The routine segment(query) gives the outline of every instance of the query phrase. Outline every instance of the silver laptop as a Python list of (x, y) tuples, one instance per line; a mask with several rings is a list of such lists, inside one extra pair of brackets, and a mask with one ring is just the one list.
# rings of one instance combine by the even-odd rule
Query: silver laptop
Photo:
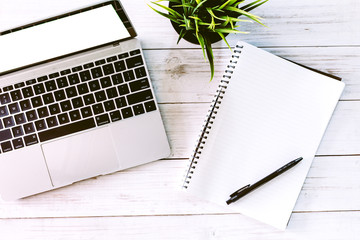
[(135, 39), (136, 33), (119, 1), (111, 1), (6, 31), (0, 34), (0, 195), (5, 200), (12, 200), (61, 187), (87, 178), (110, 173), (166, 157), (170, 154), (170, 149), (139, 41)]

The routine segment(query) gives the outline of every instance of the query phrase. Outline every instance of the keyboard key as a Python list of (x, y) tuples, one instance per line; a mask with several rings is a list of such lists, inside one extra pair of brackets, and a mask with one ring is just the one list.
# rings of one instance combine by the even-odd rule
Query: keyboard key
[(82, 83), (84, 84), (77, 85), (77, 89), (79, 94), (81, 95), (89, 92), (89, 89), (87, 84), (86, 83)]
[(89, 86), (91, 91), (95, 91), (100, 89), (100, 84), (98, 80), (94, 80), (90, 82), (89, 81)]
[(10, 100), (10, 96), (9, 93), (5, 93), (0, 95), (0, 101), (2, 105), (3, 103), (3, 105), (8, 103), (12, 100)]
[(21, 114), (18, 114), (14, 116), (16, 124), (20, 125), (21, 124), (25, 123), (26, 121), (24, 113), (19, 113)]
[(81, 97), (76, 97), (78, 98), (75, 98), (71, 100), (72, 102), (73, 107), (74, 109), (79, 108), (84, 106), (84, 105), (83, 101)]
[(145, 111), (143, 105), (144, 104), (139, 104), (134, 106), (133, 107), (133, 111), (135, 115), (139, 115), (145, 113)]
[(58, 88), (64, 88), (68, 86), (69, 86), (68, 82), (66, 78), (67, 77), (63, 77), (56, 79), (56, 80)]
[(18, 149), (24, 147), (24, 143), (22, 139), (23, 138), (19, 138), (12, 140), (12, 143), (14, 147), (14, 149)]
[(86, 118), (92, 116), (92, 112), (90, 107), (85, 107), (81, 109), (81, 113), (83, 118)]
[(69, 117), (67, 113), (62, 113), (64, 114), (60, 114), (56, 117), (58, 117), (58, 120), (61, 125), (69, 122), (69, 120), (70, 122)]
[(95, 92), (94, 94), (97, 102), (100, 102), (106, 100), (106, 95), (104, 90), (100, 90), (102, 91)]
[(33, 90), (32, 87), (25, 87), (27, 88), (23, 88), (22, 91), (23, 97), (26, 98), (34, 96)]
[(104, 102), (104, 106), (106, 111), (110, 111), (115, 109), (115, 105), (113, 100), (108, 101)]
[(50, 116), (52, 117), (48, 117), (46, 120), (47, 124), (49, 128), (54, 127), (58, 125), (57, 118), (54, 116)]
[(140, 50), (139, 49), (135, 49), (137, 50), (130, 51), (130, 55), (132, 56), (140, 54)]
[(113, 83), (113, 85), (117, 85), (123, 83), (124, 81), (121, 73), (117, 73), (119, 74), (115, 74), (111, 76)]
[(96, 126), (93, 118), (89, 118), (81, 121), (76, 122), (66, 125), (55, 128), (49, 129), (45, 131), (40, 132), (38, 135), (41, 142), (47, 141), (52, 139), (57, 138), (85, 130), (90, 129)]
[(67, 98), (71, 98), (76, 96), (78, 95), (76, 90), (75, 86), (73, 86), (65, 89), (67, 97)]
[(142, 59), (141, 55), (140, 55), (126, 59), (126, 64), (128, 69), (143, 65), (144, 64)]
[(70, 112), (69, 113), (71, 121), (75, 121), (81, 119), (80, 113), (79, 110), (75, 110)]
[(141, 68), (137, 68), (134, 70), (135, 72), (136, 77), (139, 78), (145, 77), (147, 75), (144, 67), (139, 67)]
[(80, 72), (80, 77), (82, 82), (86, 81), (91, 80), (90, 70), (89, 72), (89, 70), (85, 70), (87, 71)]
[(60, 72), (61, 76), (63, 76), (71, 73), (71, 70), (69, 69), (65, 69), (67, 70), (64, 70)]
[(111, 121), (114, 122), (121, 120), (121, 115), (119, 110), (117, 110), (110, 113), (110, 115)]
[(92, 106), (93, 113), (96, 115), (104, 112), (104, 109), (102, 104), (100, 103), (98, 104), (96, 104)]
[(27, 80), (26, 83), (26, 85), (31, 85), (36, 83), (36, 80), (34, 79), (30, 79), (32, 80)]
[(56, 103), (49, 106), (49, 108), (50, 114), (53, 115), (60, 113), (60, 108), (58, 103)]
[(110, 88), (106, 90), (107, 95), (108, 99), (114, 98), (118, 96), (118, 94), (116, 88), (117, 87), (112, 87), (114, 88)]
[(127, 106), (127, 103), (125, 97), (121, 97), (116, 99), (115, 100), (117, 108), (121, 108)]
[(24, 111), (31, 109), (31, 107), (30, 100), (26, 99), (20, 102), (20, 104), (21, 110)]
[(15, 103), (9, 104), (9, 109), (11, 114), (14, 114), (20, 112), (19, 104), (17, 102)]
[(47, 76), (43, 76), (38, 78), (37, 79), (38, 82), (42, 82), (48, 80), (48, 77)]
[(35, 130), (33, 123), (32, 122), (27, 124), (26, 124), (23, 126), (26, 134), (32, 133), (36, 131)]
[(117, 56), (111, 56), (113, 57), (109, 57), (105, 60), (108, 62), (112, 62), (117, 60)]
[(60, 103), (60, 104), (62, 112), (68, 111), (72, 109), (72, 107), (70, 101), (71, 100), (66, 100)]
[(76, 72), (75, 74), (68, 75), (67, 77), (70, 84), (70, 85), (74, 85), (79, 83), (80, 81), (79, 76)]
[(127, 82), (135, 79), (135, 78), (133, 70), (128, 70), (130, 71), (127, 71), (123, 73), (125, 81)]
[(9, 86), (3, 87), (3, 90), (4, 92), (13, 90), (15, 88), (11, 85)]
[(85, 95), (83, 98), (85, 105), (89, 105), (95, 103), (95, 99), (93, 95), (94, 94), (87, 94), (89, 95)]
[(118, 91), (120, 95), (121, 96), (122, 96), (129, 93), (130, 91), (128, 85), (129, 84), (125, 84), (118, 86)]
[(44, 84), (42, 83), (38, 84), (37, 84), (33, 86), (34, 91), (36, 95), (37, 95), (41, 94), (45, 92)]
[(11, 127), (15, 125), (15, 122), (13, 117), (11, 116), (4, 118), (3, 121), (5, 128)]
[(122, 60), (120, 61), (118, 61), (114, 63), (115, 68), (116, 72), (118, 72), (126, 70), (125, 62)]
[(57, 88), (56, 84), (54, 80), (50, 80), (50, 81), (45, 82), (45, 87), (47, 91), (52, 91), (57, 89)]
[(42, 96), (43, 101), (45, 104), (49, 104), (54, 102), (55, 101), (52, 93), (50, 93), (52, 92), (48, 93)]
[(78, 66), (73, 68), (72, 67), (72, 72), (77, 72), (83, 70), (83, 67), (82, 66)]
[(31, 110), (27, 112), (26, 111), (26, 116), (28, 121), (33, 121), (38, 119), (37, 115), (35, 110)]
[(154, 101), (148, 101), (150, 102), (145, 102), (144, 104), (146, 111), (146, 112), (150, 112), (156, 110), (156, 106)]
[(150, 89), (147, 90), (131, 94), (127, 96), (127, 102), (131, 105), (148, 100), (152, 99), (153, 97), (152, 93)]
[(145, 89), (150, 87), (149, 83), (147, 78), (145, 78), (143, 79), (134, 81), (129, 83), (129, 87), (130, 85), (131, 92), (134, 92)]
[(123, 53), (117, 56), (119, 57), (117, 58), (122, 59), (128, 57), (129, 57), (129, 53)]
[(39, 118), (44, 118), (49, 116), (49, 113), (47, 107), (44, 107), (37, 109), (37, 111)]
[(103, 74), (101, 68), (102, 67), (97, 67), (92, 69), (91, 68), (91, 73), (93, 78), (98, 78), (103, 76)]
[(35, 144), (39, 143), (38, 142), (38, 139), (36, 135), (37, 134), (32, 134), (24, 137), (25, 145), (28, 146)]
[(49, 73), (49, 77), (50, 79), (59, 77), (61, 75), (57, 72), (54, 73), (50, 74)]
[(10, 129), (8, 129), (0, 131), (0, 142), (13, 138), (12, 137)]
[(99, 126), (110, 123), (110, 120), (108, 114), (104, 114), (102, 115), (97, 116), (95, 117), (97, 125), (98, 126)]
[(121, 109), (121, 112), (124, 119), (128, 118), (133, 116), (133, 113), (131, 107), (129, 107)]
[(24, 135), (24, 134), (23, 130), (21, 126), (17, 126), (12, 128), (12, 132), (14, 137), (18, 137)]
[(110, 78), (111, 77), (105, 77), (100, 79), (101, 86), (102, 88), (106, 88), (112, 86), (112, 84)]
[(64, 90), (60, 89), (62, 90), (55, 91), (54, 94), (56, 101), (60, 101), (65, 99), (66, 97), (65, 98), (65, 94)]
[(16, 89), (26, 86), (25, 85), (25, 83), (23, 82), (15, 84), (14, 85)]
[(83, 65), (84, 69), (88, 69), (89, 68), (94, 67), (94, 63), (90, 62), (92, 63), (88, 63)]
[(13, 149), (10, 141), (6, 141), (8, 142), (2, 142), (1, 145), (2, 150), (4, 153), (7, 152), (14, 150)]
[(114, 73), (115, 71), (112, 63), (104, 65), (102, 67), (104, 75), (109, 75)]
[(100, 59), (102, 60), (95, 61), (95, 65), (98, 66), (106, 63), (105, 59)]
[(20, 90), (16, 90), (11, 92), (10, 93), (12, 101), (17, 101), (22, 99), (22, 95)]
[(42, 98), (39, 96), (31, 98), (31, 102), (33, 107), (35, 108), (43, 105)]
[(36, 121), (35, 124), (37, 131), (45, 130), (47, 127), (46, 127), (44, 119), (43, 119)]
[(9, 115), (9, 113), (7, 107), (8, 106), (0, 106), (0, 117), (3, 117)]

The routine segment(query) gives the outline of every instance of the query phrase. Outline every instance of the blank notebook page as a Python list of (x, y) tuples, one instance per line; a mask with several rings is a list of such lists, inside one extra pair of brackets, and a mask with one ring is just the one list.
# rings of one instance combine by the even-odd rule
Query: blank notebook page
[[(224, 205), (233, 210), (244, 214), (281, 229), (285, 229), (310, 166), (344, 86), (341, 82), (309, 70), (245, 43), (238, 42), (243, 47), (227, 89), (197, 164), (188, 187), (188, 191), (204, 199)], [(237, 201), (227, 206), (225, 202), (231, 193), (248, 184), (252, 184), (266, 176), (292, 160), (299, 157), (304, 158), (298, 165), (279, 176)]]

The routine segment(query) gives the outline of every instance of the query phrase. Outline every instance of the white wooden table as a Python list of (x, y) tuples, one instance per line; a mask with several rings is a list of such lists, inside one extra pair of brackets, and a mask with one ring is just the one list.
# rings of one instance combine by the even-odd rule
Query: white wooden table
[[(272, 0), (253, 12), (266, 18), (267, 29), (256, 24), (244, 24), (244, 29), (252, 32), (248, 35), (227, 36), (230, 43), (233, 47), (239, 38), (285, 58), (343, 77), (346, 87), (318, 151), (293, 212), (287, 230), (283, 232), (249, 218), (213, 204), (186, 196), (181, 193), (180, 186), (185, 167), (206, 112), (230, 53), (223, 42), (215, 45), (216, 69), (215, 80), (209, 84), (209, 69), (198, 46), (183, 42), (176, 46), (177, 35), (168, 21), (151, 11), (143, 0), (122, 0), (123, 4), (135, 26), (141, 40), (173, 153), (169, 158), (128, 170), (80, 182), (70, 186), (13, 202), (0, 202), (0, 239), (193, 239), (360, 239), (360, 27), (360, 2), (356, 0), (304, 0), (300, 1)], [(0, 0), (0, 30), (12, 27), (96, 2), (101, 0), (26, 0)]]

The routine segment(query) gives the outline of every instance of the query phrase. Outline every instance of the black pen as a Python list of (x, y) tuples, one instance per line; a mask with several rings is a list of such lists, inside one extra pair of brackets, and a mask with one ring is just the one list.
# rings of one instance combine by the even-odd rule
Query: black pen
[(264, 184), (283, 173), (293, 167), (303, 159), (304, 158), (300, 157), (288, 163), (272, 173), (252, 185), (249, 184), (241, 188), (230, 195), (230, 199), (226, 201), (228, 205), (238, 200), (247, 194)]

